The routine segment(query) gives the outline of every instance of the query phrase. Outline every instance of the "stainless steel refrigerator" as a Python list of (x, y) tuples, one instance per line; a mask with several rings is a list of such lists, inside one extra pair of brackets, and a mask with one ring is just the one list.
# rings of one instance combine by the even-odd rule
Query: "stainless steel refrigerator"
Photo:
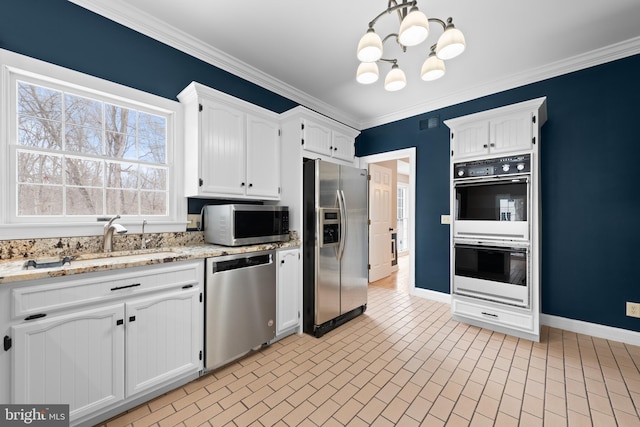
[(303, 202), (303, 330), (318, 337), (365, 311), (367, 303), (368, 265), (368, 179), (366, 170), (336, 164), (320, 160), (304, 159)]

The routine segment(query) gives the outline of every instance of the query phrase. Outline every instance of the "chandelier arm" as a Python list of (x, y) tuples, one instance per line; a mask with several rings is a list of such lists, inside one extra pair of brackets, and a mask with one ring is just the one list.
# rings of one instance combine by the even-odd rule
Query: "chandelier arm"
[(437, 23), (441, 25), (444, 31), (446, 28), (446, 24), (443, 20), (436, 18), (428, 18), (428, 22), (433, 22)]
[(385, 62), (390, 63), (397, 64), (397, 59), (391, 59), (381, 58), (376, 62)]
[(390, 13), (396, 10), (413, 6), (417, 5), (417, 0), (414, 0), (409, 2), (398, 4), (397, 5), (388, 7), (385, 11), (382, 12), (371, 21), (369, 23), (369, 28), (373, 28), (373, 27), (377, 21), (379, 19), (386, 14)]

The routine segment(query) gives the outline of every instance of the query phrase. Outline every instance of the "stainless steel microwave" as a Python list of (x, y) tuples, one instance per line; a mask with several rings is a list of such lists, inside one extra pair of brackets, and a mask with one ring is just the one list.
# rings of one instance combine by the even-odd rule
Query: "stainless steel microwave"
[(229, 246), (237, 246), (285, 241), (289, 241), (289, 212), (287, 206), (232, 204), (224, 205), (207, 205), (204, 209), (204, 238), (207, 243)]

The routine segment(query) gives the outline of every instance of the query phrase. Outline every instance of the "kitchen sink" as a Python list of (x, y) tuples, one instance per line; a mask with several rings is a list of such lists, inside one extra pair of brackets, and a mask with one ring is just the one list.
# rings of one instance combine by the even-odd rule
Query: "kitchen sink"
[(149, 260), (154, 260), (179, 257), (181, 252), (174, 250), (169, 250), (160, 248), (148, 249), (128, 251), (120, 251), (105, 253), (94, 253), (63, 257), (58, 260), (50, 258), (35, 259), (25, 262), (23, 269), (28, 269), (33, 268), (37, 269), (44, 268), (80, 267), (94, 265), (118, 264)]

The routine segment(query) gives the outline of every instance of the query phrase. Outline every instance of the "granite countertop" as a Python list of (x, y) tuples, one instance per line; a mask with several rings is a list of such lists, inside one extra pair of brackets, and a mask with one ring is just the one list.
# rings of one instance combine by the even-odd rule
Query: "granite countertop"
[[(39, 268), (25, 268), (27, 259), (0, 261), (0, 284), (12, 283), (21, 281), (64, 276), (76, 274), (135, 267), (187, 260), (202, 259), (212, 257), (284, 248), (291, 248), (300, 246), (300, 242), (297, 238), (287, 242), (231, 247), (208, 244), (185, 246), (166, 247), (142, 250), (118, 251), (117, 252), (84, 254), (70, 257), (70, 263), (55, 267)], [(60, 261), (60, 257), (56, 259), (49, 258), (35, 259), (37, 263)]]

